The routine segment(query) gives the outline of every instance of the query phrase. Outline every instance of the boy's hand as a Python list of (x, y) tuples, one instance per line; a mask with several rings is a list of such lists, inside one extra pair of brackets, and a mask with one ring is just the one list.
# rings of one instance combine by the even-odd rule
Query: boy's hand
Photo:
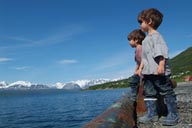
[(136, 75), (140, 75), (140, 71), (138, 70), (136, 70), (134, 74)]
[(137, 71), (139, 76), (141, 77), (142, 75), (142, 70), (144, 66), (143, 62), (142, 61)]
[(157, 74), (160, 75), (165, 74), (164, 64), (163, 66), (159, 65), (157, 69)]
[(160, 58), (159, 64), (157, 69), (157, 73), (158, 75), (162, 75), (165, 74), (165, 67), (164, 69), (165, 63), (165, 58), (161, 56), (160, 56), (159, 60)]

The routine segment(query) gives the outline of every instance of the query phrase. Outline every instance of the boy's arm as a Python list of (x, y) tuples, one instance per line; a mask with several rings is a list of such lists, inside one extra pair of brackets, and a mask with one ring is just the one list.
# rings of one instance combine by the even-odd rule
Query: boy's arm
[(137, 65), (135, 69), (134, 75), (135, 74), (136, 75), (140, 75), (138, 73), (139, 65)]
[(143, 62), (141, 60), (141, 63), (138, 69), (138, 71), (137, 71), (139, 76), (143, 75), (141, 73), (144, 66)]
[(159, 64), (157, 69), (157, 73), (158, 75), (165, 74), (165, 58), (162, 56), (160, 56)]

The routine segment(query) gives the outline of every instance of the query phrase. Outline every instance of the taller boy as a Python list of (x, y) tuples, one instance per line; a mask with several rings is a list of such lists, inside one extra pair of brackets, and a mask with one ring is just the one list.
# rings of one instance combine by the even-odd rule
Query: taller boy
[(140, 72), (143, 74), (144, 78), (144, 93), (145, 101), (147, 109), (147, 114), (142, 117), (139, 118), (139, 122), (146, 123), (153, 121), (158, 121), (157, 107), (156, 105), (157, 95), (163, 95), (165, 99), (164, 99), (166, 106), (167, 104), (168, 113), (167, 117), (162, 121), (163, 125), (175, 125), (178, 123), (179, 117), (176, 100), (176, 96), (171, 86), (171, 84), (169, 78), (170, 74), (171, 74), (168, 62), (168, 48), (163, 38), (159, 32), (158, 33), (157, 29), (160, 25), (163, 19), (163, 15), (159, 10), (152, 8), (144, 10), (139, 14), (138, 19), (139, 24), (140, 22), (140, 27), (143, 32), (147, 32), (147, 37), (143, 40), (142, 45), (142, 62), (140, 68)]

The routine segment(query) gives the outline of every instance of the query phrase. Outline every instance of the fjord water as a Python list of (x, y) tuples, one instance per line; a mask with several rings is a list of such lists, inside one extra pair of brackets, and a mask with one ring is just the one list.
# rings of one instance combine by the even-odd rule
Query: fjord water
[(128, 88), (123, 89), (104, 90), (84, 91), (72, 91), (47, 89), (43, 90), (0, 90), (0, 128), (79, 128), (103, 112), (122, 96), (125, 93), (129, 92)]

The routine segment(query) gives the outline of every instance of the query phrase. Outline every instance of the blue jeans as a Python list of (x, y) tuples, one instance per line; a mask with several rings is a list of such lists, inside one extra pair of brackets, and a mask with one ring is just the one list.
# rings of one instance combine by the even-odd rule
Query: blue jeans
[(131, 88), (131, 99), (134, 101), (136, 101), (138, 90), (140, 82), (140, 77), (137, 75), (133, 75), (130, 80), (129, 84)]
[(144, 75), (144, 97), (147, 98), (155, 98), (158, 96), (156, 95), (161, 95), (166, 97), (167, 96), (174, 95), (175, 97), (175, 92), (174, 92), (172, 87), (171, 86), (170, 80), (169, 76), (153, 75)]

